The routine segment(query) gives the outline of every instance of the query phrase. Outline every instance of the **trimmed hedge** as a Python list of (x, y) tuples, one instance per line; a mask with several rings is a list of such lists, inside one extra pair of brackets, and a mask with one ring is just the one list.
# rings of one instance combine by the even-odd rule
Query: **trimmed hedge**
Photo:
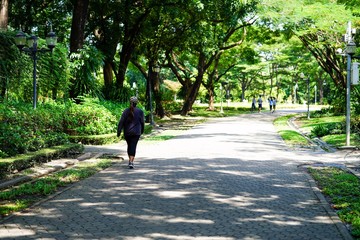
[(94, 135), (86, 136), (69, 136), (69, 140), (74, 143), (79, 143), (87, 145), (101, 145), (115, 143), (119, 142), (120, 139), (116, 136), (116, 133), (111, 133), (113, 134)]
[(65, 145), (57, 146), (40, 150), (39, 151), (26, 154), (21, 154), (14, 157), (8, 158), (0, 159), (0, 179), (4, 178), (8, 175), (12, 173), (26, 169), (35, 166), (36, 164), (49, 162), (54, 159), (58, 159), (63, 157), (67, 157), (71, 155), (76, 155), (82, 153), (84, 149), (83, 145), (79, 144), (67, 144)]

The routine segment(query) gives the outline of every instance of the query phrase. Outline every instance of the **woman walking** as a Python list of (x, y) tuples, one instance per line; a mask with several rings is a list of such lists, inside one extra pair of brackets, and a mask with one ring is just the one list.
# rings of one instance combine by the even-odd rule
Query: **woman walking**
[(128, 165), (130, 169), (134, 168), (134, 162), (136, 151), (137, 144), (141, 135), (144, 131), (144, 114), (142, 110), (136, 107), (138, 100), (136, 97), (130, 97), (130, 107), (124, 110), (118, 124), (117, 133), (118, 138), (124, 128), (124, 137), (127, 143), (127, 152), (129, 159), (129, 163)]

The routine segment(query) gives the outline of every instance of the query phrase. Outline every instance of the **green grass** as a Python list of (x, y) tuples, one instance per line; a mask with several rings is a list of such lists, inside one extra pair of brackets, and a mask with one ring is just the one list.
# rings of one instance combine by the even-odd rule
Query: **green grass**
[(173, 135), (160, 135), (158, 136), (153, 136), (147, 137), (143, 140), (148, 141), (165, 141), (173, 138), (175, 136)]
[(340, 123), (344, 121), (346, 117), (342, 116), (325, 116), (323, 117), (306, 119), (308, 118), (304, 117), (298, 119), (299, 127), (306, 132), (311, 132), (311, 128), (312, 129), (317, 126), (321, 125), (325, 125), (335, 123)]
[(249, 108), (239, 107), (235, 107), (233, 106), (229, 107), (223, 106), (223, 113), (220, 113), (220, 108), (216, 106), (216, 110), (212, 111), (208, 110), (206, 107), (202, 107), (196, 106), (194, 108), (193, 106), (193, 111), (189, 113), (190, 116), (203, 117), (209, 118), (214, 117), (223, 117), (234, 116), (245, 113), (249, 112), (250, 109)]
[(340, 169), (334, 168), (310, 168), (309, 171), (313, 178), (316, 180), (319, 187), (323, 193), (325, 195), (329, 198), (330, 202), (335, 210), (342, 221), (346, 223), (351, 224), (351, 233), (355, 238), (360, 239), (360, 182), (358, 178), (354, 175), (350, 173)]
[(283, 116), (278, 118), (274, 120), (274, 125), (276, 128), (278, 132), (287, 145), (294, 146), (298, 146), (305, 147), (309, 146), (309, 141), (296, 131), (291, 128), (287, 123), (289, 119), (295, 116), (296, 115), (286, 115), (288, 116)]
[(51, 175), (37, 179), (31, 182), (22, 184), (18, 186), (0, 192), (0, 215), (5, 216), (13, 212), (19, 211), (24, 209), (41, 199), (45, 196), (52, 194), (59, 190), (60, 188), (89, 177), (99, 171), (108, 167), (112, 164), (111, 160), (105, 159), (99, 159), (99, 161), (92, 163), (81, 163), (72, 168), (63, 170)]
[[(339, 134), (335, 135), (329, 135), (322, 137), (322, 140), (331, 145), (335, 147), (341, 147), (345, 145), (346, 145), (346, 134)], [(359, 146), (360, 144), (360, 142), (358, 138), (357, 138), (355, 134), (350, 134), (350, 145), (353, 146)]]

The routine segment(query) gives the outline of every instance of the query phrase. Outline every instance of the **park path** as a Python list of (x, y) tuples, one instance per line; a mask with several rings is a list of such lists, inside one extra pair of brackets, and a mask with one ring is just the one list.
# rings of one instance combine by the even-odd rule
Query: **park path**
[[(77, 184), (70, 189), (41, 204), (2, 223), (0, 230), (0, 238), (15, 239), (135, 239), (141, 240), (164, 239), (204, 239), (224, 240), (247, 239), (351, 239), (342, 226), (332, 220), (329, 216), (324, 203), (319, 200), (311, 187), (307, 176), (299, 164), (317, 161), (326, 161), (326, 155), (303, 151), (292, 151), (287, 148), (276, 132), (272, 124), (275, 114), (265, 113), (256, 113), (249, 115), (216, 119), (197, 126), (172, 139), (161, 142), (147, 142), (142, 140), (139, 144), (136, 165), (134, 170), (127, 169), (127, 163), (123, 162), (101, 172)], [(119, 153), (126, 156), (125, 144), (121, 144), (87, 149)]]

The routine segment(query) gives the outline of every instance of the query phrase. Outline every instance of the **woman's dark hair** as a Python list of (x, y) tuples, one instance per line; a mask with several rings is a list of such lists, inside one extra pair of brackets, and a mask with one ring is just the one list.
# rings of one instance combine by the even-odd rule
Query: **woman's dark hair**
[(137, 104), (134, 102), (130, 102), (130, 119), (133, 119), (134, 117), (134, 110)]

